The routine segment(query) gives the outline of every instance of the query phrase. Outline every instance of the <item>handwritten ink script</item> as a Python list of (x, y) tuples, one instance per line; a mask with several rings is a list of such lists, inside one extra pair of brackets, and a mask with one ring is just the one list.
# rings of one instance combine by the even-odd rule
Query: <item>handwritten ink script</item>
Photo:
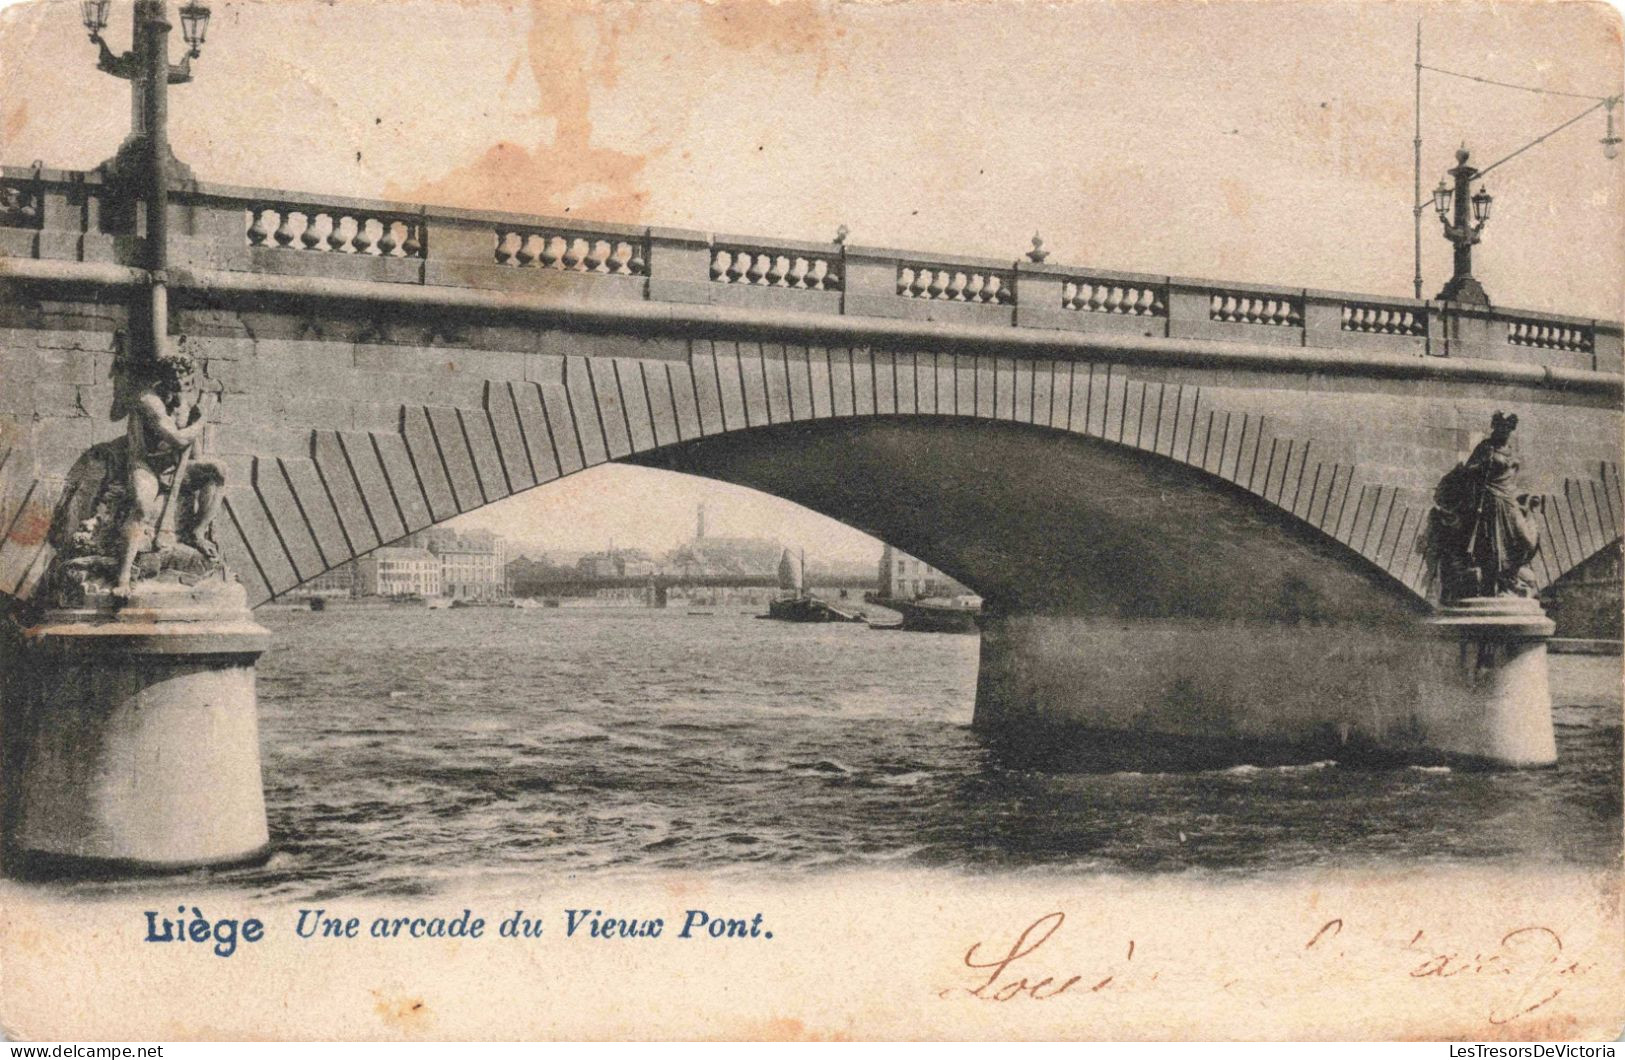
[[(1359, 939), (1340, 917), (1327, 920), (1302, 943), (1295, 959), (1316, 959), (1323, 972), (1337, 973), (1337, 961), (1347, 961), (1352, 948), (1361, 959), (1376, 955), (1392, 975), (1420, 983), (1465, 978), (1484, 981), (1490, 1005), (1485, 1017), (1491, 1025), (1505, 1025), (1544, 1008), (1562, 996), (1566, 986), (1594, 965), (1567, 953), (1558, 931), (1543, 925), (1522, 925), (1501, 933), (1493, 944), (1482, 949), (1435, 942), (1424, 930), (1417, 930), (1407, 939), (1376, 936)], [(1042, 915), (1019, 930), (972, 942), (960, 962), (963, 981), (937, 991), (938, 998), (1016, 1004), (1100, 995), (1118, 989), (1148, 987), (1161, 980), (1164, 966), (1179, 974), (1185, 968), (1177, 953), (1138, 952), (1134, 938), (1078, 939), (1104, 955), (1081, 960), (1062, 933), (1068, 919), (1062, 910)], [(1211, 983), (1220, 990), (1230, 990), (1238, 980)], [(1284, 950), (1276, 960), (1293, 959)]]
[[(964, 964), (982, 978), (970, 985), (939, 990), (939, 997), (948, 997), (956, 993), (986, 1001), (1007, 1002), (1020, 999), (1038, 1001), (1053, 999), (1076, 988), (1081, 992), (1099, 993), (1115, 980), (1115, 973), (1107, 973), (1089, 986), (1080, 986), (1088, 976), (1083, 973), (1051, 970), (1040, 961), (1028, 961), (1030, 957), (1056, 935), (1065, 922), (1065, 913), (1058, 911), (1041, 917), (1023, 930), (1006, 949), (994, 944), (973, 943), (965, 955)], [(1134, 958), (1134, 943), (1128, 940), (1124, 963)], [(1029, 971), (1036, 967), (1043, 967), (1043, 971)], [(1011, 970), (1019, 964), (1019, 973)]]
[[(1415, 979), (1467, 976), (1503, 979), (1506, 987), (1505, 996), (1490, 1013), (1489, 1019), (1492, 1024), (1505, 1024), (1544, 1007), (1559, 997), (1570, 980), (1591, 966), (1566, 957), (1562, 938), (1550, 927), (1531, 925), (1505, 932), (1497, 946), (1488, 953), (1475, 952), (1471, 954), (1450, 949), (1432, 953), (1408, 973)], [(1436, 948), (1424, 942), (1422, 930), (1418, 930), (1407, 946), (1413, 950), (1426, 952)]]

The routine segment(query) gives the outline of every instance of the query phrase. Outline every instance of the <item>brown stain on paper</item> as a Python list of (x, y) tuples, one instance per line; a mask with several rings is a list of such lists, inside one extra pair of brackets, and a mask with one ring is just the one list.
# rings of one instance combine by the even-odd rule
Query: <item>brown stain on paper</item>
[(13, 523), (6, 535), (6, 542), (15, 546), (34, 547), (44, 543), (49, 531), (53, 513), (51, 508), (30, 500), (14, 518)]
[(850, 1035), (843, 1033), (824, 1033), (813, 1030), (803, 1020), (792, 1017), (779, 1017), (760, 1022), (749, 1022), (728, 1028), (727, 1036), (718, 1040), (770, 1042), (843, 1041), (853, 1040)]
[(13, 140), (21, 134), (28, 125), (28, 105), (25, 99), (6, 109), (4, 119), (0, 119), (0, 139), (7, 141)]
[[(608, 8), (585, 0), (532, 0), (525, 59), (539, 94), (538, 114), (555, 119), (554, 140), (527, 146), (507, 141), (498, 142), (472, 162), (441, 177), (409, 189), (389, 188), (388, 195), (413, 201), (429, 201), (480, 209), (549, 214), (575, 213), (606, 221), (635, 222), (641, 217), (648, 194), (640, 179), (649, 156), (594, 144), (590, 109), (593, 86), (613, 87), (620, 66), (618, 38), (636, 25), (641, 13), (633, 7)], [(596, 22), (596, 42), (584, 45), (578, 30), (587, 17)], [(517, 77), (518, 61), (507, 76), (510, 82)]]
[[(634, 223), (642, 220), (650, 193), (643, 179), (646, 165), (669, 149), (681, 130), (667, 127), (660, 145), (640, 152), (595, 142), (591, 110), (595, 88), (614, 89), (622, 69), (622, 41), (638, 29), (645, 11), (640, 5), (598, 3), (594, 0), (532, 0), (524, 55), (509, 68), (503, 81), (511, 88), (518, 79), (522, 65), (527, 65), (539, 96), (537, 114), (555, 121), (553, 140), (527, 145), (506, 140), (495, 143), (476, 159), (438, 178), (409, 187), (389, 186), (384, 193), (391, 198), (511, 212), (579, 216), (607, 222)], [(815, 63), (815, 80), (828, 69), (830, 42), (845, 35), (825, 5), (809, 1), (772, 3), (754, 0), (700, 4), (700, 21), (707, 34), (724, 49), (761, 55), (762, 61), (782, 62), (788, 56), (807, 56)], [(703, 51), (694, 50), (684, 70), (699, 79), (709, 75)]]
[(811, 2), (765, 2), (761, 0), (732, 0), (728, 2), (709, 3), (701, 6), (702, 18), (709, 34), (723, 47), (736, 50), (761, 50), (779, 57), (811, 53), (817, 60), (820, 75), (827, 67), (829, 46), (832, 40), (845, 36), (846, 31), (837, 25), (825, 6)]
[(387, 1026), (403, 1033), (423, 1033), (432, 1021), (431, 1013), (423, 999), (415, 996), (390, 996), (378, 990), (373, 990), (371, 995), (375, 998), (374, 1011)]

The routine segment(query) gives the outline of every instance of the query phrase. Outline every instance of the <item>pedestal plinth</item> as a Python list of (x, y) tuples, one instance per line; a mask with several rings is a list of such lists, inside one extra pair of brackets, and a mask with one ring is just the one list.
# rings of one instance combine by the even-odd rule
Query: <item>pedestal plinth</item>
[(1552, 765), (1557, 760), (1547, 668), (1547, 641), (1556, 628), (1535, 599), (1516, 597), (1467, 598), (1441, 610), (1426, 622), (1434, 635), (1454, 643), (1455, 652), (1444, 651), (1429, 674), (1422, 691), (1429, 701), (1431, 747), (1504, 766), (1522, 767)]
[(139, 582), (131, 599), (119, 607), (102, 593), (88, 596), (81, 606), (47, 611), (39, 624), (24, 632), (27, 690), (18, 736), (25, 742), (15, 791), (18, 803), (11, 847), (31, 874), (165, 871), (248, 862), (263, 858), (269, 850), (257, 727), (255, 662), (269, 644), (269, 632), (253, 621), (242, 586), (217, 577), (189, 586), (171, 582)]

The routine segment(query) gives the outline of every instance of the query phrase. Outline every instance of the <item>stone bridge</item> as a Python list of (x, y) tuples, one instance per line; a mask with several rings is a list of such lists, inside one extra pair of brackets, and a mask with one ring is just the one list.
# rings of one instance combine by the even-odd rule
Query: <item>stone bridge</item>
[[(1048, 721), (1201, 740), (1371, 742), (1495, 754), (1417, 714), (1413, 646), (1433, 588), (1420, 540), (1436, 483), (1485, 435), (1494, 410), (1517, 412), (1523, 489), (1543, 497), (1536, 579), (1548, 585), (1620, 541), (1621, 324), (1518, 310), (1003, 260), (494, 213), (183, 182), (169, 207), (171, 332), (222, 394), (205, 447), (229, 467), (229, 491), (214, 537), (256, 603), (409, 533), (607, 461), (636, 462), (727, 480), (782, 496), (892, 542), (972, 587), (988, 601), (977, 721), (993, 729)], [(52, 556), (51, 519), (76, 458), (124, 430), (111, 416), (112, 369), (143, 287), (140, 209), (119, 208), (95, 173), (5, 168), (0, 251), (0, 593), (26, 602)]]

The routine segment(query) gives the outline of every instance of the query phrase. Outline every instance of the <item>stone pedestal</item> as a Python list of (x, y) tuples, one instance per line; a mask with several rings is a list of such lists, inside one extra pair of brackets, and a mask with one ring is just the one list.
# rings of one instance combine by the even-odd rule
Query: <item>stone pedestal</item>
[(1522, 767), (1552, 765), (1557, 759), (1548, 679), (1547, 641), (1556, 628), (1536, 600), (1516, 597), (1469, 598), (1442, 609), (1426, 623), (1432, 633), (1448, 645), (1429, 670), (1424, 688), (1433, 746), (1447, 752), (1505, 766)]
[(14, 786), (17, 803), (11, 846), (21, 871), (32, 874), (157, 872), (258, 861), (269, 852), (257, 727), (255, 661), (269, 644), (269, 633), (253, 621), (242, 586), (215, 576), (190, 586), (169, 582), (141, 582), (123, 606), (97, 593), (77, 607), (52, 610), (24, 634), (25, 697), (17, 736), (24, 742)]

